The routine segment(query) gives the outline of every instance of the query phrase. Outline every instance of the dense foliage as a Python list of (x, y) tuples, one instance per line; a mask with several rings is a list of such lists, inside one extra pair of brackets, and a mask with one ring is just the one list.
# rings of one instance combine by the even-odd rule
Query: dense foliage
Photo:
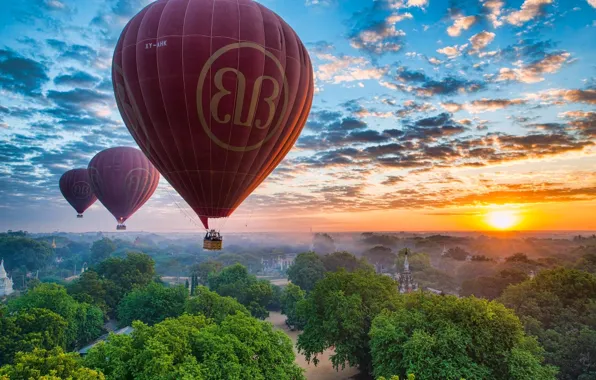
[(15, 312), (9, 314), (7, 308), (0, 306), (0, 366), (8, 363), (12, 363), (17, 352), (29, 352), (36, 348), (49, 349), (56, 347), (66, 348), (66, 333), (68, 326), (67, 321), (61, 316), (47, 309), (34, 308)]
[(286, 325), (292, 329), (303, 329), (305, 325), (305, 317), (299, 313), (299, 307), (303, 307), (306, 293), (298, 286), (291, 283), (284, 288), (281, 298), (281, 313), (287, 316)]
[(391, 312), (384, 312), (375, 318), (369, 333), (371, 340), (370, 344), (373, 361), (373, 373), (377, 376), (405, 375), (415, 373), (417, 379), (461, 379), (544, 380), (553, 379), (556, 372), (553, 368), (542, 365), (542, 351), (534, 339), (524, 336), (522, 324), (514, 314), (499, 303), (473, 298), (442, 297), (422, 293), (404, 294), (403, 306)]
[(18, 313), (29, 311), (30, 313), (35, 309), (45, 309), (53, 312), (61, 317), (66, 321), (67, 325), (64, 337), (66, 348), (71, 348), (78, 347), (96, 338), (102, 334), (103, 330), (103, 313), (98, 307), (84, 303), (77, 302), (75, 299), (68, 295), (64, 287), (56, 284), (41, 284), (36, 287), (27, 291), (25, 294), (18, 298), (11, 300), (8, 305), (11, 312)]
[(126, 295), (120, 303), (117, 310), (118, 320), (121, 327), (131, 325), (133, 321), (138, 320), (150, 325), (156, 324), (168, 318), (180, 316), (183, 313), (189, 293), (188, 289), (183, 286), (179, 286), (168, 288), (160, 284), (153, 282), (144, 288), (136, 289)]
[(374, 268), (363, 258), (358, 258), (350, 253), (345, 251), (341, 251), (328, 254), (321, 257), (324, 267), (327, 272), (334, 272), (343, 269), (349, 272), (352, 272), (358, 270), (373, 270)]
[(50, 244), (46, 242), (38, 241), (30, 238), (25, 235), (0, 234), (0, 258), (4, 259), (5, 269), (12, 274), (16, 269), (20, 270), (23, 274), (27, 271), (35, 271), (41, 269), (47, 265), (53, 257), (54, 253), (51, 248)]
[(273, 330), (270, 325), (240, 313), (225, 318), (220, 324), (212, 324), (203, 316), (194, 316), (184, 315), (176, 319), (169, 319), (152, 327), (139, 322), (134, 323), (134, 332), (129, 336), (111, 335), (106, 343), (101, 343), (92, 349), (84, 360), (86, 366), (102, 372), (110, 379), (116, 380), (135, 379), (159, 380), (176, 379), (264, 379), (273, 379), (288, 380), (303, 379), (302, 371), (294, 362), (294, 355), (290, 339), (281, 332)]
[(460, 295), (465, 296), (473, 295), (491, 300), (498, 298), (508, 286), (520, 283), (528, 279), (529, 277), (524, 271), (517, 269), (504, 269), (495, 276), (480, 276), (463, 282)]
[(202, 315), (220, 324), (227, 316), (239, 313), (247, 315), (250, 315), (249, 311), (235, 299), (231, 297), (225, 297), (209, 290), (207, 287), (200, 286), (195, 289), (194, 296), (189, 299), (185, 306), (186, 313), (193, 315)]
[(248, 273), (247, 268), (239, 264), (235, 264), (222, 270), (221, 272), (212, 274), (209, 278), (209, 288), (223, 296), (230, 296), (235, 298), (250, 311), (255, 318), (266, 319), (269, 315), (267, 308), (273, 296), (273, 289), (271, 283), (266, 280), (258, 280), (255, 276)]
[(118, 258), (112, 257), (100, 263), (88, 271), (84, 273), (68, 287), (68, 292), (76, 299), (83, 302), (92, 303), (98, 306), (109, 316), (114, 317), (118, 305), (126, 294), (135, 289), (143, 288), (153, 281), (155, 277), (154, 261), (147, 255), (133, 252), (128, 254), (126, 258)]
[(101, 262), (109, 258), (114, 251), (116, 250), (116, 246), (113, 241), (107, 238), (103, 238), (94, 242), (91, 247), (91, 262), (96, 263)]
[(334, 367), (338, 368), (345, 365), (358, 366), (365, 371), (371, 371), (372, 360), (370, 349), (368, 332), (375, 316), (385, 309), (394, 309), (398, 303), (397, 284), (389, 277), (376, 274), (370, 271), (358, 271), (350, 273), (344, 271), (328, 273), (326, 277), (317, 283), (314, 289), (309, 295), (304, 306), (300, 311), (302, 316), (306, 321), (303, 333), (299, 336), (298, 347), (308, 360), (318, 361), (317, 355), (330, 347), (335, 346), (335, 353), (330, 357)]
[(523, 320), (527, 333), (537, 336), (546, 351), (547, 362), (560, 367), (560, 379), (569, 380), (573, 379), (586, 380), (596, 378), (596, 276), (586, 272), (562, 268), (540, 272), (534, 279), (507, 288), (499, 300), (512, 309)]
[(293, 264), (287, 269), (288, 278), (290, 281), (298, 286), (302, 289), (308, 292), (312, 290), (317, 282), (323, 278), (326, 270), (322, 260), (320, 256), (313, 252), (305, 252), (307, 253), (302, 253), (297, 256)]
[(41, 349), (36, 349), (31, 352), (21, 352), (16, 355), (15, 363), (0, 368), (0, 380), (29, 380), (33, 379), (48, 380), (104, 380), (105, 376), (100, 372), (83, 367), (77, 353), (65, 353), (61, 348), (57, 347), (51, 350)]

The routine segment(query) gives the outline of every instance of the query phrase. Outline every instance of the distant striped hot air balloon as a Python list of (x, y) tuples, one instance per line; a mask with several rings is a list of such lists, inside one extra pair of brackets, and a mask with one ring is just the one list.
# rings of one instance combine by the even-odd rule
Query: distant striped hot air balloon
[(68, 202), (77, 212), (77, 218), (82, 218), (85, 210), (95, 203), (97, 199), (92, 189), (87, 169), (85, 168), (79, 168), (66, 171), (61, 177), (59, 181), (59, 188), (64, 197)]
[(302, 131), (310, 110), (314, 89), (312, 65), (306, 49), (293, 29), (276, 14), (261, 4), (250, 0), (161, 0), (148, 5), (126, 25), (117, 44), (113, 59), (112, 76), (117, 103), (125, 124), (143, 152), (197, 214), (207, 229), (211, 220), (227, 217), (264, 181), (291, 149)]
[(137, 149), (129, 147), (117, 147), (104, 150), (99, 153), (89, 162), (88, 169), (92, 189), (99, 200), (118, 221), (117, 230), (126, 230), (124, 222), (134, 214), (152, 196), (158, 185), (160, 176), (158, 172), (142, 152)]

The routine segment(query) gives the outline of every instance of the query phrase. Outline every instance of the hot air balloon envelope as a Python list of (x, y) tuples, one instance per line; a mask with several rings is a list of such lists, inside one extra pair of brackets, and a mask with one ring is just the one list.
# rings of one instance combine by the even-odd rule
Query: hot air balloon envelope
[(123, 223), (138, 210), (152, 195), (157, 187), (159, 180), (159, 173), (140, 150), (128, 147), (117, 147), (104, 150), (99, 153), (90, 161), (88, 169), (93, 191), (99, 200), (118, 221), (118, 229), (126, 229)]
[(84, 211), (90, 207), (97, 199), (91, 187), (89, 176), (86, 168), (80, 168), (67, 171), (61, 177), (59, 181), (60, 190), (64, 197), (77, 212), (77, 217), (82, 219)]
[(306, 121), (311, 106), (314, 89), (312, 66), (306, 49), (294, 31), (277, 15), (259, 3), (249, 0), (161, 0), (147, 6), (128, 23), (122, 33), (114, 53), (112, 76), (117, 103), (125, 124), (142, 150), (162, 174), (199, 216), (207, 229), (209, 219), (229, 216), (254, 189), (269, 175), (294, 145)]

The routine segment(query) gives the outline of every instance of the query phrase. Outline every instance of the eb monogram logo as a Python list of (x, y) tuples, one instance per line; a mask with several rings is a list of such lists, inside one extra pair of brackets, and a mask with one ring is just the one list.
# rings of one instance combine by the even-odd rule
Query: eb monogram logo
[[(281, 126), (287, 110), (289, 94), (289, 89), (284, 69), (279, 60), (275, 56), (260, 45), (250, 42), (240, 42), (225, 46), (214, 53), (204, 65), (201, 71), (197, 86), (197, 109), (200, 122), (207, 135), (219, 146), (225, 149), (239, 152), (250, 151), (258, 148), (271, 138)], [(266, 58), (272, 60), (283, 79), (283, 83), (279, 83), (277, 79), (268, 75), (262, 75), (255, 80), (252, 89), (247, 88), (247, 81), (245, 75), (237, 69), (228, 67), (220, 68), (213, 77), (213, 87), (209, 104), (209, 117), (219, 124), (228, 124), (232, 122), (234, 126), (253, 128), (260, 130), (268, 130), (262, 140), (247, 146), (236, 146), (225, 143), (216, 136), (207, 120), (203, 107), (203, 92), (204, 86), (210, 86), (210, 83), (205, 83), (213, 65), (222, 55), (236, 49), (254, 49), (264, 54)], [(233, 74), (236, 79), (236, 86), (232, 88), (226, 88), (223, 76), (229, 73)], [(233, 115), (219, 109), (222, 101), (233, 101), (234, 106)], [(262, 119), (257, 117), (257, 111), (262, 102), (268, 106), (267, 117)], [(249, 103), (245, 105), (245, 97), (248, 90), (251, 95)], [(263, 89), (266, 82), (271, 84), (266, 87), (272, 89), (265, 94)], [(244, 109), (248, 105), (248, 112)], [(244, 121), (242, 115), (246, 115)]]

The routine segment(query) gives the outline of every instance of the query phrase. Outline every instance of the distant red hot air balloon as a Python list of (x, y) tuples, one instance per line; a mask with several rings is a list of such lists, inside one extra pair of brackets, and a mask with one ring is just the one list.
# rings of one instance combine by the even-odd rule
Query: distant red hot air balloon
[(209, 228), (208, 219), (228, 217), (257, 186), (272, 172), (293, 146), (303, 128), (310, 110), (314, 89), (312, 66), (307, 50), (291, 27), (272, 11), (252, 0), (160, 0), (149, 5), (136, 15), (124, 28), (114, 53), (112, 75), (117, 104), (127, 127), (140, 147), (162, 174), (199, 216), (205, 227)]
[(93, 157), (88, 166), (88, 170), (92, 188), (95, 194), (100, 201), (116, 219), (118, 223), (117, 229), (122, 230), (126, 229), (124, 222), (142, 206), (152, 195), (158, 186), (159, 178), (159, 173), (140, 150), (129, 147), (117, 147), (104, 150)]
[(60, 190), (64, 197), (77, 212), (77, 218), (82, 218), (84, 211), (90, 207), (97, 199), (91, 187), (89, 176), (86, 168), (80, 168), (67, 171), (61, 177), (59, 181)]

